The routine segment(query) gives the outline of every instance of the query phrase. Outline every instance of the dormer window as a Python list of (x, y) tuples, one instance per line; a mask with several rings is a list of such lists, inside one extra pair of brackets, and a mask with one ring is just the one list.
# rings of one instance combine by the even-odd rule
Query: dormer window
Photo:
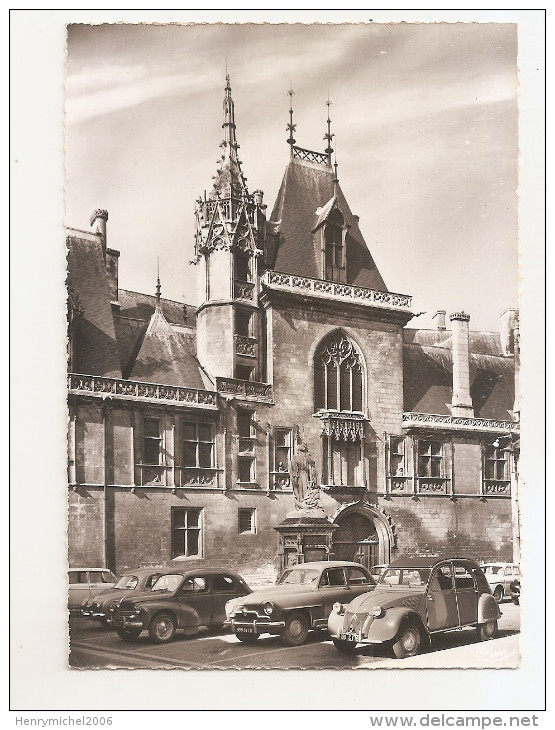
[(338, 209), (334, 209), (330, 214), (324, 228), (325, 256), (325, 278), (330, 281), (345, 282), (346, 278), (345, 267), (344, 233), (345, 228), (343, 215)]

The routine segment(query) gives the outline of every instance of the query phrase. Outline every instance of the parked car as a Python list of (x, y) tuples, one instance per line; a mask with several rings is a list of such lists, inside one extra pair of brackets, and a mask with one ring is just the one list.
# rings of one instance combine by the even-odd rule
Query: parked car
[(118, 580), (113, 587), (98, 593), (87, 599), (83, 602), (81, 609), (82, 616), (88, 619), (99, 621), (104, 626), (108, 626), (110, 622), (110, 606), (115, 605), (118, 599), (129, 595), (129, 591), (143, 591), (150, 590), (158, 578), (165, 573), (171, 572), (172, 568), (166, 567), (152, 567), (136, 569), (127, 573)]
[(435, 634), (464, 627), (475, 627), (482, 641), (493, 638), (497, 630), (497, 622), (501, 614), (484, 574), (476, 562), (466, 559), (437, 558), (406, 558), (391, 562), (374, 591), (359, 596), (345, 606), (342, 601), (335, 604), (329, 618), (328, 630), (337, 649), (344, 652), (353, 651), (358, 643), (381, 644), (391, 642), (395, 656), (402, 658), (417, 655)]
[(196, 569), (174, 570), (159, 577), (151, 589), (120, 598), (110, 612), (110, 623), (121, 638), (128, 641), (136, 639), (143, 630), (148, 630), (150, 638), (157, 643), (167, 643), (173, 639), (177, 630), (182, 630), (188, 635), (198, 633), (199, 627), (222, 628), (225, 618), (225, 605), (231, 598), (248, 595), (252, 591), (240, 576), (230, 571), (218, 569), (198, 568)]
[(227, 619), (225, 625), (230, 627), (237, 637), (245, 643), (253, 643), (264, 633), (279, 635), (289, 645), (296, 646), (305, 642), (310, 629), (326, 629), (328, 616), (335, 602), (339, 600), (349, 600), (374, 588), (375, 582), (366, 569), (357, 563), (334, 561), (320, 561), (301, 564), (284, 569), (275, 586), (255, 591), (246, 597), (230, 601), (226, 606)]
[(480, 565), (490, 585), (493, 595), (499, 604), (505, 598), (511, 598), (510, 586), (511, 582), (521, 576), (519, 565), (513, 563), (495, 562), (488, 562)]
[(382, 574), (384, 573), (388, 566), (387, 564), (377, 564), (372, 566), (369, 571), (371, 575), (374, 579), (377, 584)]
[(102, 590), (112, 588), (117, 580), (116, 576), (110, 570), (103, 568), (70, 568), (68, 572), (69, 587), (68, 592), (68, 607), (71, 613), (80, 611), (83, 602)]
[(519, 605), (520, 601), (521, 585), (521, 577), (512, 581), (510, 585), (510, 591), (511, 599), (515, 605)]

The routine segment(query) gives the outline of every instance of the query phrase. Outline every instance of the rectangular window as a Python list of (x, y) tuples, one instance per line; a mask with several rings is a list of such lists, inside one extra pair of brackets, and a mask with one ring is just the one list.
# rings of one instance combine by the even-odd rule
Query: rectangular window
[(256, 534), (256, 523), (255, 519), (256, 515), (256, 510), (253, 508), (242, 508), (238, 510), (238, 530), (239, 534)]
[(235, 369), (235, 377), (240, 380), (245, 380), (249, 381), (253, 380), (254, 376), (254, 368), (244, 365), (236, 364)]
[(198, 508), (172, 508), (171, 516), (172, 520), (172, 559), (179, 556), (192, 557), (202, 557), (202, 509)]
[(182, 422), (182, 466), (191, 467), (210, 468), (214, 466), (214, 444), (213, 429), (211, 424), (187, 422)]
[(418, 477), (438, 478), (443, 477), (443, 443), (434, 441), (418, 441)]
[(149, 465), (159, 465), (161, 454), (161, 442), (160, 419), (152, 418), (144, 418), (143, 423), (143, 448), (142, 463)]
[(405, 438), (391, 437), (390, 439), (389, 462), (389, 475), (400, 477), (405, 476)]
[(245, 282), (249, 282), (252, 280), (251, 275), (248, 256), (240, 253), (235, 253), (234, 260), (234, 264), (235, 270), (234, 275), (235, 279), (241, 281)]
[(358, 439), (356, 442), (331, 439), (325, 439), (323, 443), (323, 453), (324, 461), (323, 470), (325, 483), (329, 485), (354, 486), (360, 486), (361, 482), (361, 444)]
[(254, 481), (253, 469), (254, 461), (251, 457), (238, 457), (238, 482), (250, 483)]
[(488, 445), (487, 444), (485, 454), (485, 478), (493, 480), (507, 480), (507, 453), (498, 446)]
[(275, 446), (275, 452), (274, 457), (275, 459), (274, 468), (276, 472), (288, 472), (291, 461), (292, 451), (292, 429), (276, 429), (274, 438)]
[(251, 314), (249, 313), (237, 311), (235, 318), (235, 334), (246, 337), (250, 337), (251, 333)]

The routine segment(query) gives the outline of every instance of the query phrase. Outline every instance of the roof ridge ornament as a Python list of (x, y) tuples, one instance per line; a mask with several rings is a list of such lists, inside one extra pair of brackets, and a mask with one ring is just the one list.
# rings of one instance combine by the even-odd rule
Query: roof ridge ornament
[(324, 150), (328, 158), (328, 163), (331, 168), (331, 155), (334, 151), (331, 145), (333, 137), (336, 136), (331, 131), (330, 106), (332, 103), (329, 97), (329, 90), (328, 93), (328, 97), (326, 102), (327, 110), (327, 132), (322, 139), (327, 140), (327, 148)]
[(290, 98), (289, 117), (289, 122), (286, 127), (287, 131), (289, 131), (289, 136), (287, 142), (290, 146), (290, 156), (293, 157), (293, 145), (295, 145), (296, 141), (293, 137), (293, 134), (296, 129), (296, 126), (293, 122), (293, 115), (292, 98), (295, 92), (292, 89), (290, 83), (290, 88), (287, 92)]

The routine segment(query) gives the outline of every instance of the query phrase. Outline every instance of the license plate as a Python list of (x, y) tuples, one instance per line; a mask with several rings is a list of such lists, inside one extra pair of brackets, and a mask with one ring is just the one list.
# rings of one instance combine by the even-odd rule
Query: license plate
[(339, 638), (343, 641), (347, 641), (356, 642), (358, 641), (358, 637), (356, 635), (348, 633), (340, 633)]
[(235, 631), (237, 632), (235, 633), (241, 633), (254, 634), (256, 633), (254, 628), (252, 627), (236, 627)]

